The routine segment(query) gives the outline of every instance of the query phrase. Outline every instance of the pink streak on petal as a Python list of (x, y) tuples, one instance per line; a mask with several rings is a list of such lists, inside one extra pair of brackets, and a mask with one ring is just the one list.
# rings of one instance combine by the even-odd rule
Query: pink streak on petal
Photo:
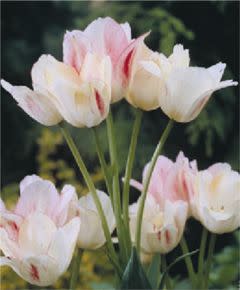
[(168, 230), (166, 230), (165, 233), (166, 243), (169, 245), (171, 241), (171, 239), (170, 234)]
[(97, 106), (99, 110), (101, 115), (105, 114), (104, 113), (104, 104), (102, 99), (98, 91), (96, 89), (95, 91), (95, 95)]
[(128, 79), (130, 72), (130, 64), (133, 56), (134, 48), (128, 53), (128, 56), (127, 54), (126, 58), (123, 65), (123, 72), (126, 78)]
[(39, 281), (40, 279), (38, 270), (36, 266), (32, 264), (30, 264), (31, 269), (30, 270), (30, 274), (33, 280), (35, 280)]

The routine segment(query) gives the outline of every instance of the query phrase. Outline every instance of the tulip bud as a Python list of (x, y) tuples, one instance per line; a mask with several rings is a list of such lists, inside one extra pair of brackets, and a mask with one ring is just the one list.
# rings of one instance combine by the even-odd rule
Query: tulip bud
[[(80, 231), (78, 237), (78, 247), (85, 249), (96, 249), (104, 245), (106, 241), (105, 235), (102, 226), (101, 219), (93, 199), (92, 195), (90, 193), (80, 198), (77, 209), (79, 215), (81, 219), (81, 226)], [(115, 219), (112, 206), (111, 201), (108, 195), (101, 191), (97, 190), (97, 194), (99, 198), (101, 204), (107, 221), (110, 233), (112, 233), (115, 228)]]
[(72, 209), (74, 208), (73, 204), (77, 202), (77, 197), (74, 188), (68, 185), (63, 188), (61, 195), (59, 195), (55, 187), (51, 182), (44, 180), (37, 176), (28, 176), (20, 183), (20, 197), (14, 210), (8, 211), (1, 200), (0, 211), (1, 215), (0, 226), (0, 248), (5, 256), (0, 258), (0, 265), (8, 265), (22, 278), (32, 284), (40, 286), (46, 286), (54, 284), (61, 274), (65, 272), (70, 263), (77, 240), (80, 227), (80, 217), (73, 217)]
[(238, 228), (240, 224), (240, 176), (238, 172), (231, 170), (231, 167), (225, 163), (217, 163), (206, 170), (200, 171), (195, 179), (195, 184), (196, 194), (192, 197), (191, 202), (192, 214), (197, 219), (211, 232), (219, 234), (231, 232)]

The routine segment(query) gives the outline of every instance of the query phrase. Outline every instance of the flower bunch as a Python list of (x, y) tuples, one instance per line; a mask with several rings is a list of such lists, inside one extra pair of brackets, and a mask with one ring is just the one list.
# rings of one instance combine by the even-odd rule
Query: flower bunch
[[(35, 175), (25, 177), (20, 184), (20, 196), (16, 206), (12, 211), (7, 210), (1, 200), (1, 229), (0, 247), (5, 256), (1, 258), (1, 265), (8, 265), (25, 280), (32, 284), (46, 286), (53, 284), (69, 265), (75, 248), (79, 248), (74, 265), (70, 287), (75, 289), (80, 258), (83, 250), (94, 250), (105, 245), (108, 256), (118, 275), (119, 286), (123, 289), (153, 289), (165, 283), (170, 288), (164, 277), (170, 268), (165, 268), (159, 285), (155, 286), (144, 271), (139, 258), (145, 255), (162, 254), (164, 266), (164, 255), (181, 243), (189, 274), (193, 287), (207, 287), (215, 235), (210, 242), (209, 254), (206, 271), (203, 267), (203, 259), (206, 245), (207, 231), (219, 234), (233, 231), (239, 227), (240, 187), (240, 176), (228, 164), (218, 163), (205, 170), (199, 170), (196, 161), (190, 162), (181, 151), (174, 162), (160, 154), (175, 121), (180, 122), (190, 122), (198, 116), (214, 91), (238, 84), (232, 80), (220, 81), (226, 65), (221, 62), (208, 68), (190, 66), (189, 52), (179, 44), (174, 46), (172, 54), (168, 57), (161, 53), (152, 51), (144, 42), (149, 33), (144, 34), (133, 40), (131, 30), (129, 23), (120, 24), (108, 17), (95, 20), (84, 31), (76, 30), (65, 33), (63, 44), (63, 61), (59, 61), (50, 55), (42, 55), (32, 68), (32, 89), (22, 86), (14, 86), (2, 79), (1, 86), (10, 93), (24, 111), (39, 123), (48, 126), (59, 125), (68, 145), (89, 189), (89, 193), (78, 200), (75, 190), (71, 185), (65, 185), (59, 195), (53, 184)], [(142, 111), (150, 111), (160, 108), (170, 119), (161, 137), (151, 160), (144, 168), (142, 183), (131, 179), (138, 136), (140, 130)], [(137, 110), (129, 150), (122, 190), (119, 175), (118, 160), (111, 104), (119, 101), (124, 98)], [(96, 189), (83, 160), (71, 136), (63, 124), (63, 120), (78, 128), (84, 127), (93, 128), (97, 151), (106, 183), (107, 193)], [(186, 222), (191, 217), (199, 220), (205, 228), (200, 247), (198, 273), (194, 271), (183, 235)], [(103, 154), (96, 126), (106, 119), (111, 165), (107, 163)], [(129, 206), (130, 185), (142, 192), (137, 202)], [(116, 229), (118, 247), (114, 244), (112, 235)]]

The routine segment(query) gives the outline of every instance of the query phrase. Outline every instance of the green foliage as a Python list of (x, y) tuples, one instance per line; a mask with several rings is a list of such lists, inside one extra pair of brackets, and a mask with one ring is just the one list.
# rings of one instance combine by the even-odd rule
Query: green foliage
[(210, 275), (211, 289), (226, 289), (228, 290), (233, 289), (238, 289), (239, 275), (240, 263), (239, 256), (240, 238), (239, 231), (236, 231), (234, 235), (235, 235), (235, 244), (226, 247), (220, 252), (214, 256), (214, 260), (212, 270)]
[(138, 255), (135, 247), (132, 248), (131, 256), (124, 272), (121, 283), (120, 289), (152, 289), (151, 285), (150, 284), (138, 257)]

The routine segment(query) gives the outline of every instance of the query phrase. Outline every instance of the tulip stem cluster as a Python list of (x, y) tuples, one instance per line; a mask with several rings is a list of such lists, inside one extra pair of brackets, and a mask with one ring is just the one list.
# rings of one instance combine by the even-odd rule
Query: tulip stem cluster
[(132, 174), (133, 166), (134, 162), (137, 143), (139, 133), (141, 125), (142, 115), (143, 114), (141, 110), (136, 110), (136, 114), (135, 121), (133, 127), (130, 145), (129, 150), (126, 167), (124, 180), (123, 193), (123, 203), (122, 201), (123, 207), (123, 213), (124, 223), (126, 230), (126, 236), (128, 240), (128, 245), (130, 245), (129, 249), (128, 250), (130, 254), (131, 248), (131, 241), (129, 225), (129, 199), (130, 181)]
[(108, 166), (104, 157), (103, 151), (101, 147), (100, 141), (98, 133), (98, 131), (94, 126), (93, 130), (96, 146), (96, 148), (99, 160), (103, 173), (107, 189), (111, 199), (112, 204), (113, 202), (113, 194), (112, 190), (111, 177)]
[(119, 175), (118, 160), (116, 144), (115, 137), (114, 127), (112, 114), (110, 109), (109, 115), (106, 120), (107, 124), (107, 129), (109, 144), (110, 156), (112, 172), (113, 176), (112, 180), (113, 196), (113, 205), (116, 221), (117, 235), (118, 235), (120, 254), (120, 259), (122, 259), (124, 264), (126, 264), (128, 260), (127, 245), (127, 241), (124, 234), (124, 226), (122, 216), (121, 203), (120, 192)]
[(161, 152), (166, 141), (173, 126), (174, 122), (173, 120), (169, 120), (169, 121), (161, 137), (152, 157), (150, 164), (149, 170), (148, 170), (146, 179), (144, 182), (143, 190), (141, 195), (140, 200), (139, 208), (137, 214), (137, 227), (135, 236), (135, 240), (137, 251), (139, 254), (140, 252), (141, 230), (143, 215), (145, 202), (147, 194), (151, 176), (158, 157)]
[(84, 163), (76, 146), (71, 136), (68, 131), (64, 126), (60, 125), (61, 130), (64, 137), (67, 143), (82, 174), (90, 192), (91, 193), (93, 198), (100, 217), (101, 219), (103, 230), (105, 235), (108, 248), (111, 259), (118, 271), (121, 272), (121, 269), (119, 265), (117, 256), (111, 239), (111, 235), (108, 226), (104, 213), (93, 182)]

